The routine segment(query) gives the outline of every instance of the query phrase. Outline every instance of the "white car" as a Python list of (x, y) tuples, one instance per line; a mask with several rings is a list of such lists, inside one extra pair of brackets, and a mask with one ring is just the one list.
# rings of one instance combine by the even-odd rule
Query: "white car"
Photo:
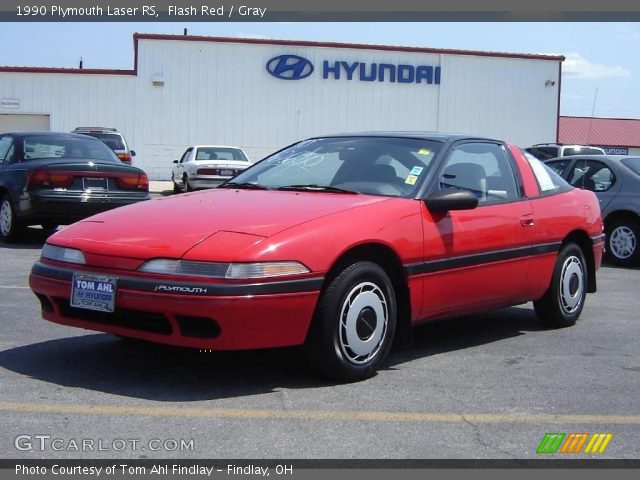
[(241, 148), (229, 146), (205, 145), (195, 145), (188, 148), (179, 160), (173, 160), (172, 177), (174, 193), (179, 193), (183, 191), (191, 191), (196, 189), (213, 188), (232, 178), (250, 165), (250, 161)]

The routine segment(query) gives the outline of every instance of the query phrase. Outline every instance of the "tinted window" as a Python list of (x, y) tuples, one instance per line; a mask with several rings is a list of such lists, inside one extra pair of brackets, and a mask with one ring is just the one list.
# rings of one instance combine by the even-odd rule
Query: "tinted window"
[(607, 190), (613, 186), (615, 182), (615, 176), (608, 166), (602, 162), (591, 160), (578, 160), (568, 173), (569, 182), (572, 186), (596, 192), (602, 192)]
[(560, 156), (558, 147), (550, 146), (546, 146), (542, 147), (532, 147), (525, 150), (530, 153), (540, 160), (544, 160)]
[(237, 149), (229, 148), (207, 147), (203, 147), (197, 149), (195, 161), (206, 160), (227, 160), (248, 161), (246, 157), (241, 150)]
[(46, 136), (37, 136), (25, 137), (23, 140), (23, 160), (50, 158), (72, 158), (93, 159), (105, 161), (112, 161), (120, 163), (113, 151), (100, 141), (93, 139), (78, 137), (59, 137), (52, 135)]
[(9, 159), (11, 155), (8, 154), (13, 153), (13, 142), (12, 137), (8, 136), (0, 137), (0, 163), (6, 163)]
[(82, 134), (90, 136), (98, 139), (106, 145), (113, 150), (126, 150), (123, 138), (120, 134), (99, 133), (89, 132), (82, 132)]
[(234, 178), (234, 182), (259, 184), (269, 188), (279, 188), (300, 185), (316, 185), (322, 187), (334, 187), (368, 194), (407, 197), (411, 197), (431, 166), (432, 160), (441, 147), (440, 143), (427, 140), (399, 138), (371, 137), (331, 137), (303, 141), (264, 159)]
[(527, 155), (525, 155), (528, 162), (531, 167), (536, 179), (541, 194), (551, 194), (571, 188), (569, 184), (552, 169), (537, 159)]
[(562, 175), (567, 166), (571, 161), (570, 159), (567, 159), (563, 160), (559, 160), (555, 161), (545, 162), (545, 166), (546, 165), (556, 172), (557, 174)]
[(516, 183), (511, 164), (502, 146), (496, 144), (482, 143), (468, 143), (456, 147), (449, 156), (441, 173), (439, 186), (440, 190), (451, 189), (464, 189), (472, 191), (478, 198), (479, 203), (491, 203), (512, 201), (518, 198)]
[(627, 158), (622, 160), (622, 163), (630, 169), (635, 173), (639, 175), (640, 175), (640, 158), (636, 157), (632, 158)]
[(602, 150), (598, 148), (584, 147), (565, 147), (562, 154), (563, 156), (580, 155), (594, 155), (603, 154)]

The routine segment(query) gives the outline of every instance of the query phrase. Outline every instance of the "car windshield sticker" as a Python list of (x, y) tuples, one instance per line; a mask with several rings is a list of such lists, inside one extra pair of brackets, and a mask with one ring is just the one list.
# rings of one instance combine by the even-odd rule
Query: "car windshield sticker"
[(423, 148), (418, 151), (418, 154), (423, 155), (429, 155), (431, 152), (432, 151), (426, 148)]
[(414, 175), (419, 176), (422, 172), (424, 168), (419, 166), (414, 166), (410, 172), (411, 175)]
[(411, 185), (415, 185), (417, 181), (418, 177), (415, 175), (408, 175), (408, 176), (405, 181), (405, 184)]

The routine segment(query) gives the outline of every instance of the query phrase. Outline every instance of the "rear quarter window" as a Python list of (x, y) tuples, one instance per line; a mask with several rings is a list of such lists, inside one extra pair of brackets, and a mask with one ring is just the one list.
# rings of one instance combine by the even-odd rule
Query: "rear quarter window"
[(565, 180), (552, 169), (539, 160), (528, 155), (525, 156), (531, 167), (538, 184), (541, 195), (547, 195), (557, 193), (568, 190), (572, 188)]

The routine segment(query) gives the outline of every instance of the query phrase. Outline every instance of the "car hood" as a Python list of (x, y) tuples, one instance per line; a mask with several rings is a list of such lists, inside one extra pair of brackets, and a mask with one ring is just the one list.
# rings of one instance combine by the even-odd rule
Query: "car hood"
[(251, 243), (276, 234), (291, 227), (339, 212), (378, 202), (389, 201), (388, 197), (317, 192), (263, 191), (224, 189), (212, 189), (204, 191), (153, 200), (123, 207), (93, 216), (63, 229), (48, 239), (49, 243), (77, 248), (89, 253), (134, 258), (180, 258), (190, 249), (207, 238), (219, 232), (232, 232), (243, 235), (254, 239)]

